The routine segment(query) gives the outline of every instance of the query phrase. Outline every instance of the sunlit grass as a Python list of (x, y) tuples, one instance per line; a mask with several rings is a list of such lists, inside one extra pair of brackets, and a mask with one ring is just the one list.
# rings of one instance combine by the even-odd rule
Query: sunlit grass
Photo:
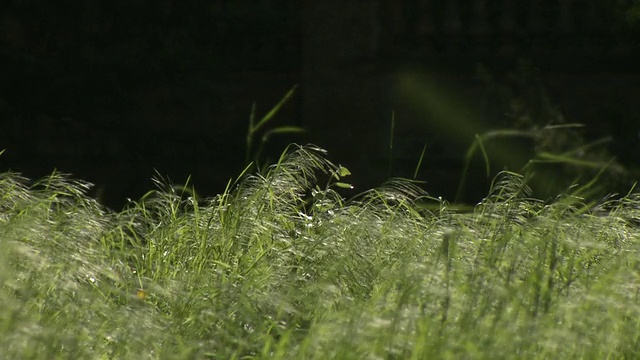
[(445, 201), (431, 197), (409, 182), (396, 179), (347, 201), (335, 191), (349, 171), (328, 161), (320, 148), (294, 147), (264, 174), (243, 175), (222, 194), (204, 201), (159, 179), (159, 188), (118, 213), (107, 211), (85, 195), (88, 185), (57, 173), (34, 184), (11, 172), (0, 176), (0, 358), (71, 359), (248, 359), (252, 358), (321, 359), (462, 359), (637, 358), (640, 345), (638, 290), (640, 285), (639, 243), (640, 199), (635, 193), (587, 206), (576, 191), (563, 194), (549, 202), (534, 199), (522, 175), (502, 173), (485, 199), (470, 212), (458, 213)]

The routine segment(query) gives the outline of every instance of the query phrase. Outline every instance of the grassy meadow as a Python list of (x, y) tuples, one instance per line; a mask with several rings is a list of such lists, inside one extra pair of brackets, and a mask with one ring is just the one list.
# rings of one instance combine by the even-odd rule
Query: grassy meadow
[(444, 200), (430, 196), (408, 180), (395, 179), (346, 201), (337, 190), (347, 185), (348, 169), (332, 164), (320, 148), (292, 147), (276, 164), (259, 174), (242, 173), (223, 193), (210, 199), (199, 199), (186, 187), (181, 190), (158, 178), (158, 188), (119, 212), (109, 211), (87, 196), (88, 184), (57, 173), (33, 183), (12, 172), (0, 176), (0, 359), (633, 359), (640, 358), (640, 197), (633, 193), (587, 205), (582, 196), (587, 187), (574, 187), (553, 199), (543, 201), (533, 198), (523, 176), (505, 171), (496, 178), (486, 198), (470, 211), (458, 212)]

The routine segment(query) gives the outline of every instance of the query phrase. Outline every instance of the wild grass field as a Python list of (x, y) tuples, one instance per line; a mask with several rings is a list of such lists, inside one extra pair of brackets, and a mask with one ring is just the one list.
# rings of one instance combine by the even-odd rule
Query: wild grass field
[(57, 173), (33, 183), (14, 173), (0, 174), (0, 359), (633, 359), (640, 358), (640, 196), (633, 192), (588, 205), (582, 196), (587, 187), (574, 187), (546, 202), (532, 198), (524, 176), (504, 171), (497, 177), (486, 198), (469, 212), (456, 212), (445, 200), (431, 197), (409, 181), (396, 179), (347, 201), (336, 191), (349, 171), (330, 162), (319, 148), (295, 147), (262, 174), (243, 174), (221, 194), (208, 200), (195, 198), (192, 191), (180, 191), (158, 178), (158, 188), (119, 212), (109, 211), (87, 196), (88, 184)]

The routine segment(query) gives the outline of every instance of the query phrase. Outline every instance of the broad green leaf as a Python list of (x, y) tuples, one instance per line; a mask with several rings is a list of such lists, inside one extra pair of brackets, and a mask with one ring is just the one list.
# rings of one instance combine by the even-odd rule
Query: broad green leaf
[(351, 172), (345, 167), (340, 165), (338, 170), (340, 177), (343, 177), (351, 175)]

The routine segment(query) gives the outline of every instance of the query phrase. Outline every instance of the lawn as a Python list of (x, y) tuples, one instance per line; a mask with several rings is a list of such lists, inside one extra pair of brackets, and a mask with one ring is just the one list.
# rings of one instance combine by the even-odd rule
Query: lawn
[(565, 193), (544, 201), (533, 198), (523, 176), (505, 171), (497, 177), (486, 198), (469, 211), (458, 212), (444, 200), (430, 196), (410, 181), (397, 179), (348, 200), (339, 195), (349, 171), (330, 162), (322, 150), (309, 146), (293, 148), (263, 174), (241, 174), (221, 195), (201, 200), (185, 186), (182, 190), (158, 178), (157, 189), (117, 213), (104, 208), (86, 195), (89, 184), (57, 173), (33, 183), (14, 173), (0, 174), (0, 359), (519, 359), (640, 359), (640, 197), (632, 192), (591, 204), (581, 197), (587, 187), (572, 187)]

